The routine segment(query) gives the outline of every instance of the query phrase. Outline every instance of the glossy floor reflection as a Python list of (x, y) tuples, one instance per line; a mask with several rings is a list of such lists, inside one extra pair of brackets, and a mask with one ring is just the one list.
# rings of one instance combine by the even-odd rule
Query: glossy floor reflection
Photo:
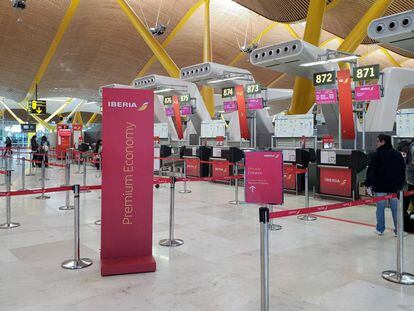
[[(93, 259), (94, 263), (91, 267), (78, 271), (68, 271), (60, 267), (61, 262), (71, 257), (73, 252), (73, 212), (57, 210), (65, 201), (65, 193), (53, 193), (50, 200), (40, 201), (31, 196), (12, 198), (13, 220), (22, 223), (20, 228), (0, 231), (0, 309), (17, 311), (122, 310), (143, 310), (213, 311), (224, 310), (251, 311), (260, 310), (258, 207), (250, 205), (234, 206), (226, 203), (233, 199), (233, 188), (226, 185), (196, 182), (188, 185), (193, 193), (176, 195), (176, 237), (184, 240), (184, 245), (174, 249), (158, 246), (158, 240), (168, 237), (169, 188), (154, 189), (154, 252), (158, 266), (157, 273), (118, 276), (101, 278), (99, 270), (100, 227), (93, 223), (100, 218), (100, 191), (81, 195), (81, 255)], [(369, 225), (375, 223), (374, 207), (362, 206), (325, 213), (330, 217), (361, 222), (368, 225), (354, 224), (337, 220), (320, 218), (314, 222), (302, 222), (293, 217), (277, 220), (284, 230), (271, 233), (271, 310), (325, 310), (376, 310), (414, 310), (414, 287), (404, 287), (384, 281), (381, 277), (381, 271), (396, 267), (396, 240), (389, 230), (384, 237), (377, 237)], [(411, 235), (406, 238), (405, 263), (407, 272), (414, 272), (414, 239)], [(47, 169), (48, 178), (47, 187), (63, 184), (64, 170)], [(303, 207), (304, 198), (286, 194), (285, 208)], [(91, 166), (88, 170), (88, 184), (100, 184), (95, 171)], [(40, 186), (38, 171), (37, 176), (27, 178), (26, 182), (28, 189)], [(20, 188), (20, 167), (15, 166), (14, 188)], [(0, 198), (0, 223), (5, 219), (5, 198)], [(72, 183), (82, 183), (82, 175), (72, 173)], [(327, 201), (311, 199), (311, 205), (318, 205)], [(390, 214), (387, 210), (387, 224), (391, 225)]]

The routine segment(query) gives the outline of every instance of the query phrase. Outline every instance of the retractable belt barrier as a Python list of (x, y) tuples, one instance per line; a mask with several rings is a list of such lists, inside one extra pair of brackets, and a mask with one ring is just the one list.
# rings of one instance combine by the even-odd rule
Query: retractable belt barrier
[(286, 168), (288, 169), (284, 169), (284, 173), (291, 174), (305, 174), (309, 171), (307, 169), (295, 168)]
[(397, 270), (389, 270), (382, 272), (382, 276), (385, 280), (403, 285), (414, 285), (414, 275), (404, 272), (404, 230), (403, 226), (404, 222), (403, 198), (414, 195), (414, 190), (405, 192), (400, 191), (399, 195), (393, 194), (350, 202), (325, 205), (275, 212), (269, 212), (269, 207), (263, 207), (259, 208), (260, 238), (261, 292), (261, 311), (269, 311), (270, 304), (269, 299), (269, 257), (269, 232), (272, 231), (271, 219), (300, 215), (308, 215), (311, 213), (323, 212), (375, 203), (386, 200), (398, 198), (399, 200), (397, 216)]
[[(291, 216), (307, 214), (313, 213), (322, 212), (350, 207), (370, 204), (398, 197), (397, 194), (389, 194), (389, 195), (378, 197), (374, 197), (366, 199), (355, 201), (342, 203), (338, 203), (327, 205), (316, 206), (307, 208), (289, 210), (277, 212), (270, 213), (270, 219), (277, 218), (287, 217)], [(408, 191), (404, 193), (405, 197), (409, 196), (414, 195), (414, 191)]]
[[(168, 158), (158, 157), (154, 157), (155, 160), (163, 160), (163, 161), (167, 160), (170, 162), (184, 162), (193, 161), (193, 159), (181, 158), (174, 158), (166, 157)], [(208, 161), (200, 160), (199, 162), (202, 164), (208, 164), (213, 165), (214, 163), (214, 161)], [(227, 164), (230, 166), (234, 166), (237, 164), (227, 161), (226, 160), (226, 164)], [(238, 165), (242, 167), (240, 164)]]
[[(0, 197), (14, 196), (27, 195), (31, 195), (44, 193), (61, 192), (73, 190), (73, 186), (61, 186), (59, 187), (53, 187), (41, 189), (19, 190), (12, 191), (6, 192), (8, 191), (0, 192)], [(80, 190), (99, 190), (103, 187), (100, 185), (93, 185), (89, 186), (80, 186)]]
[[(7, 191), (0, 192), (0, 197), (12, 196), (27, 195), (38, 194), (42, 193), (61, 192), (72, 190), (74, 186), (62, 186), (58, 187), (43, 188), (36, 189), (20, 190), (16, 190), (7, 192)], [(176, 182), (191, 181), (205, 181), (220, 180), (237, 179), (241, 179), (244, 177), (241, 175), (236, 176), (217, 178), (208, 177), (202, 178), (175, 178)], [(171, 183), (171, 178), (165, 177), (153, 176), (153, 184), (164, 184)], [(99, 190), (103, 187), (100, 185), (93, 185), (91, 186), (80, 186), (80, 191), (91, 190)]]
[[(43, 162), (40, 160), (33, 160), (27, 159), (24, 157), (19, 157), (21, 158), (10, 156), (0, 156), (3, 158), (11, 159), (15, 160), (28, 162), (33, 163), (40, 164)], [(52, 166), (63, 168), (66, 166), (63, 164), (56, 163), (52, 162), (48, 162), (47, 165)], [(32, 155), (36, 156), (40, 156), (42, 157), (46, 154), (42, 153), (32, 153)], [(46, 156), (50, 157), (49, 155)]]

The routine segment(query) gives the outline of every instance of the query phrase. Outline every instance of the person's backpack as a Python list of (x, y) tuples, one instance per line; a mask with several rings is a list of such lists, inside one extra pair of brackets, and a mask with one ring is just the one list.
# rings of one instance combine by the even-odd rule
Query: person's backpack
[(49, 147), (48, 142), (41, 142), (40, 151), (40, 153), (48, 153), (49, 149)]
[(403, 152), (407, 155), (404, 160), (405, 160), (406, 165), (407, 164), (411, 163), (412, 158), (411, 153), (411, 148), (412, 142), (407, 140), (404, 140), (399, 142), (396, 150), (399, 152)]

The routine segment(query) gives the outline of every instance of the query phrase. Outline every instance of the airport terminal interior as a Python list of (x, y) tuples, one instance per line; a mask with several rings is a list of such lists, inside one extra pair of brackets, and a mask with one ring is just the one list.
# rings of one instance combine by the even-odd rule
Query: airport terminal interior
[(414, 310), (414, 0), (1, 0), (0, 5), (0, 251), (0, 310), (27, 311), (68, 310), (211, 311), (332, 311), (405, 311)]

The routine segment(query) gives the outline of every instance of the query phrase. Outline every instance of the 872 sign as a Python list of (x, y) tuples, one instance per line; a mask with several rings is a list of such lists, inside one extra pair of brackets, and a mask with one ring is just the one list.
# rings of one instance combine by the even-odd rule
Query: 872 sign
[(334, 71), (331, 71), (327, 72), (315, 73), (313, 76), (313, 82), (314, 86), (327, 85), (336, 83), (336, 72)]

